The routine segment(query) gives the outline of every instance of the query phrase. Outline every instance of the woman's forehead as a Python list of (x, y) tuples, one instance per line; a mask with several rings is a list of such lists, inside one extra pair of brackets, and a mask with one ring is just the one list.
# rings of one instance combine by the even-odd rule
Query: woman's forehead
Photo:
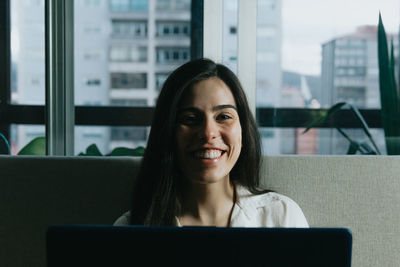
[(226, 85), (224, 81), (216, 77), (213, 77), (196, 83), (185, 91), (179, 106), (181, 108), (189, 106), (206, 105), (211, 106), (230, 105), (236, 107), (236, 103), (232, 92), (230, 88)]

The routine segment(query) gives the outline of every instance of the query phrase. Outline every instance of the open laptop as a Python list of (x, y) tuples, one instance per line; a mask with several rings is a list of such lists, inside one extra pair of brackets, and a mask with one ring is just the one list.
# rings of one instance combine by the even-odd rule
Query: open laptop
[(48, 229), (47, 238), (47, 267), (80, 266), (232, 266), (322, 266), (351, 267), (352, 236), (350, 230), (338, 228), (229, 228), (203, 227), (151, 227), (123, 226), (125, 227), (69, 225), (70, 226), (53, 226)]

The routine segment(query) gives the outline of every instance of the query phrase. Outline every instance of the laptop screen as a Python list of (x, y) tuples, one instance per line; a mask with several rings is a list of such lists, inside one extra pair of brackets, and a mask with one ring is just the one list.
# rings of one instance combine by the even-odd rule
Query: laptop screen
[(349, 230), (338, 228), (228, 228), (206, 227), (158, 227), (126, 226), (122, 227), (108, 226), (68, 225), (70, 226), (53, 226), (49, 228), (47, 235), (47, 267), (78, 266), (324, 266), (347, 267), (351, 266), (351, 257), (352, 237)]

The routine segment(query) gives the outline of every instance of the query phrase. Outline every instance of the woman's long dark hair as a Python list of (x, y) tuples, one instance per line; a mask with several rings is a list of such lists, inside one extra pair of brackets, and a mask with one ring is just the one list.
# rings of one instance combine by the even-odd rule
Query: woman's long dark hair
[(200, 81), (213, 77), (217, 77), (226, 83), (233, 95), (235, 100), (242, 130), (242, 150), (237, 162), (230, 173), (230, 178), (233, 183), (247, 187), (251, 192), (257, 194), (265, 191), (258, 190), (260, 179), (261, 144), (257, 126), (249, 108), (245, 94), (239, 81), (235, 74), (226, 67), (207, 59), (197, 59), (184, 64), (173, 72), (164, 83), (157, 102), (147, 145), (139, 171), (133, 192), (131, 215), (131, 225), (175, 225), (175, 217), (179, 212), (180, 205), (178, 200), (180, 172), (177, 161), (176, 148), (176, 123), (178, 106), (184, 91)]

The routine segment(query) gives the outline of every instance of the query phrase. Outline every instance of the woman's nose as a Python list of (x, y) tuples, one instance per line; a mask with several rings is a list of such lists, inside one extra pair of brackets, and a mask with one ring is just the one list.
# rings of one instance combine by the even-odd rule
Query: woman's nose
[(202, 139), (206, 140), (206, 141), (214, 139), (217, 137), (218, 137), (218, 129), (217, 125), (215, 121), (211, 119), (205, 119), (202, 125), (199, 130), (199, 138)]

